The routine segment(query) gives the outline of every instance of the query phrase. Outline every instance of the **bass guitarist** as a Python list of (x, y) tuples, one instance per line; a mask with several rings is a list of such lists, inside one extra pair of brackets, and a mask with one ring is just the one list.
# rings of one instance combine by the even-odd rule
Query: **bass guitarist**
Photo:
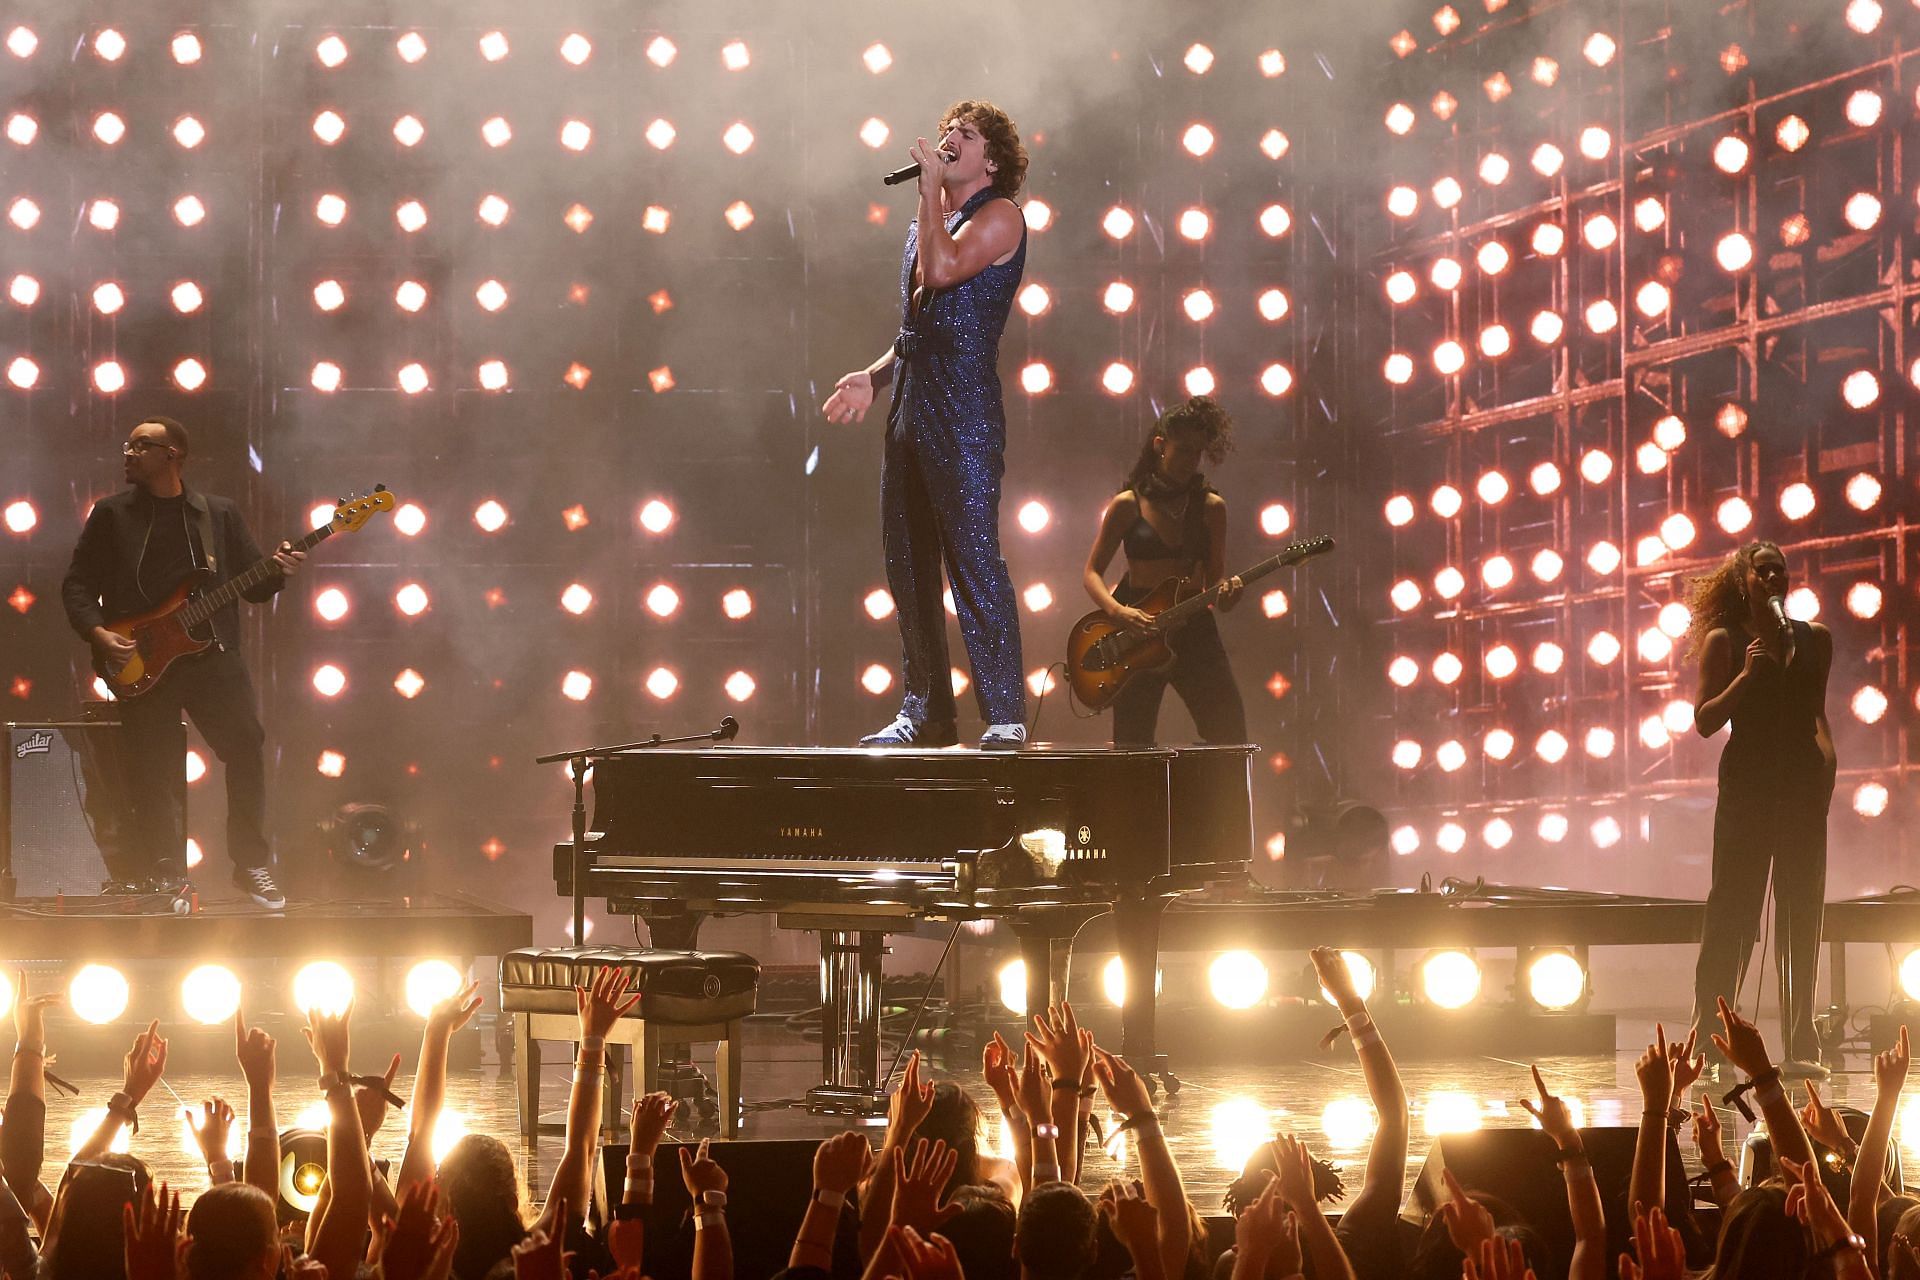
[[(117, 670), (135, 650), (134, 642), (107, 629), (106, 621), (150, 609), (193, 574), (213, 587), (262, 558), (234, 502), (187, 488), (181, 475), (189, 453), (188, 432), (174, 419), (154, 416), (133, 427), (122, 449), (128, 491), (97, 501), (87, 519), (61, 589), (69, 622), (108, 670)], [(282, 910), (286, 902), (268, 867), (270, 848), (264, 830), (265, 791), (264, 738), (251, 679), (239, 653), (238, 607), (229, 604), (208, 620), (215, 642), (205, 653), (176, 663), (148, 692), (123, 702), (133, 856), (148, 869), (150, 889), (176, 892), (184, 882), (184, 837), (169, 785), (184, 764), (175, 753), (154, 749), (185, 711), (226, 769), (229, 850), (234, 884), (263, 909)], [(241, 594), (254, 604), (268, 601), (303, 562), (306, 554), (283, 543), (272, 558), (279, 571)]]
[[(1220, 582), (1225, 571), (1226, 501), (1208, 483), (1200, 468), (1203, 461), (1221, 464), (1232, 445), (1233, 420), (1212, 397), (1197, 396), (1168, 410), (1155, 424), (1123, 488), (1108, 504), (1084, 570), (1083, 585), (1094, 602), (1120, 625), (1144, 635), (1157, 632), (1154, 618), (1134, 606), (1168, 578), (1201, 575), (1201, 588)], [(1169, 669), (1142, 671), (1123, 688), (1114, 702), (1113, 741), (1115, 746), (1152, 745), (1162, 696), (1170, 683), (1188, 708), (1204, 743), (1239, 743), (1246, 740), (1245, 711), (1212, 613), (1201, 612), (1169, 638), (1177, 656)], [(1125, 579), (1110, 592), (1103, 577), (1116, 552), (1124, 547), (1128, 565)], [(1224, 581), (1217, 603), (1221, 611), (1233, 608), (1242, 593), (1242, 582), (1237, 576)]]

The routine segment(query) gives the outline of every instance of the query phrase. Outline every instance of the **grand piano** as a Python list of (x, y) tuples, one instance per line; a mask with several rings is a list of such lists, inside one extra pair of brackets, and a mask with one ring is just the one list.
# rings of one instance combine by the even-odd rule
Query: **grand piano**
[[(554, 847), (555, 888), (563, 896), (606, 899), (609, 912), (644, 918), (655, 946), (694, 948), (701, 922), (712, 916), (771, 913), (779, 926), (819, 934), (823, 1035), (822, 1083), (808, 1093), (810, 1105), (859, 1112), (884, 1107), (880, 1025), (883, 940), (922, 921), (1004, 920), (1022, 945), (1031, 1010), (1061, 998), (1073, 937), (1087, 921), (1110, 913), (1126, 973), (1154, 974), (1160, 913), (1172, 896), (1216, 881), (1246, 878), (1251, 853), (1249, 745), (1093, 750), (1040, 745), (1015, 753), (730, 747), (632, 750), (594, 759), (592, 817), (579, 848), (566, 841)], [(1123, 1016), (1122, 1051), (1139, 1070), (1165, 1072), (1155, 1045), (1151, 980), (1134, 983)]]

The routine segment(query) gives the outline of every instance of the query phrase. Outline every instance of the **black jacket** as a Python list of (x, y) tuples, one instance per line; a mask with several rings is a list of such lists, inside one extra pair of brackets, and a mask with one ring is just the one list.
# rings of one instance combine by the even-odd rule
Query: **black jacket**
[[(146, 596), (139, 586), (138, 573), (157, 507), (145, 490), (134, 487), (96, 502), (87, 520), (61, 588), (69, 624), (83, 638), (89, 638), (93, 627), (150, 609), (159, 601)], [(200, 493), (189, 488), (184, 491), (191, 553), (196, 566), (214, 571), (206, 585), (216, 585), (240, 574), (264, 558), (232, 500)], [(214, 637), (221, 647), (232, 651), (239, 643), (237, 608), (230, 605), (213, 616)], [(285, 577), (273, 574), (242, 595), (256, 604), (268, 600), (284, 586)]]

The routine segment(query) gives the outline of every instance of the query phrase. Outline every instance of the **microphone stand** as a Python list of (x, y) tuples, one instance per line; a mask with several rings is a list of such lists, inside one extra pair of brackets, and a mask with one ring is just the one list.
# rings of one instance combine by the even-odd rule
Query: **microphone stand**
[(586, 871), (586, 810), (584, 798), (585, 773), (588, 762), (646, 749), (695, 743), (732, 741), (741, 728), (735, 717), (724, 717), (717, 728), (707, 732), (664, 738), (657, 733), (644, 740), (582, 748), (537, 756), (534, 763), (543, 765), (567, 760), (574, 791), (571, 819), (572, 841), (572, 873), (573, 939), (576, 947), (584, 947), (584, 883)]

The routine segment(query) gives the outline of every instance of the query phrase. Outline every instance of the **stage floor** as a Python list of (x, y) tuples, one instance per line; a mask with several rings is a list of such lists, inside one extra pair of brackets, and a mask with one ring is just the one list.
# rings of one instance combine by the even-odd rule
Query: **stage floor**
[[(1352, 1053), (1344, 1048), (1322, 1061), (1195, 1069), (1176, 1098), (1163, 1101), (1163, 1123), (1195, 1201), (1204, 1213), (1218, 1212), (1221, 1195), (1252, 1147), (1279, 1129), (1304, 1134), (1312, 1148), (1338, 1165), (1351, 1193), (1359, 1188), (1369, 1132), (1363, 1082)], [(1516, 1101), (1530, 1094), (1526, 1061), (1492, 1055), (1401, 1064), (1412, 1107), (1411, 1180), (1435, 1132), (1464, 1127), (1520, 1127), (1531, 1122)], [(845, 1124), (797, 1110), (755, 1105), (798, 1095), (817, 1080), (818, 1050), (775, 1018), (749, 1023), (744, 1080), (749, 1109), (744, 1138), (825, 1137)], [(489, 1046), (487, 1066), (451, 1074), (447, 1103), (471, 1130), (493, 1133), (519, 1150), (532, 1195), (541, 1197), (563, 1144), (556, 1132), (527, 1149), (519, 1141), (511, 1070), (496, 1063)], [(1540, 1066), (1550, 1086), (1574, 1103), (1589, 1125), (1636, 1124), (1640, 1107), (1632, 1066), (1640, 1048), (1614, 1054), (1541, 1059)], [(146, 1106), (147, 1120), (132, 1148), (164, 1178), (190, 1195), (204, 1185), (204, 1175), (178, 1124), (162, 1122), (167, 1086), (191, 1103), (217, 1092), (237, 1105), (245, 1095), (238, 1076), (171, 1075)], [(49, 1165), (67, 1158), (70, 1130), (85, 1110), (101, 1106), (119, 1082), (101, 1075), (83, 1075), (79, 1099), (49, 1098)], [(312, 1073), (302, 1045), (282, 1039), (280, 1064), (282, 1128), (292, 1123)], [(1860, 1073), (1836, 1074), (1824, 1094), (1831, 1101), (1871, 1108), (1872, 1084), (1862, 1057)], [(958, 1078), (998, 1117), (975, 1063), (935, 1064), (935, 1078)], [(548, 1120), (562, 1119), (567, 1087), (564, 1067), (547, 1067), (542, 1100)], [(1094, 1190), (1122, 1170), (1107, 1154), (1089, 1152), (1082, 1182)], [(376, 1157), (399, 1160), (405, 1122), (391, 1117), (374, 1142)], [(1920, 1121), (1909, 1128), (1903, 1115), (1899, 1135), (1905, 1159), (1920, 1153)], [(1723, 1111), (1732, 1156), (1749, 1129), (1735, 1113)], [(1698, 1155), (1681, 1135), (1689, 1175), (1701, 1171)], [(395, 1087), (404, 1098), (411, 1090), (404, 1073)], [(1622, 1036), (1638, 1022), (1622, 1017)]]

